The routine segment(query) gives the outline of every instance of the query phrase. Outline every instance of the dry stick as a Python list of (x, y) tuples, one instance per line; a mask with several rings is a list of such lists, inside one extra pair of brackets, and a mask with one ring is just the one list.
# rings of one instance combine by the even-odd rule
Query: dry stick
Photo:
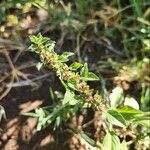
[(10, 75), (11, 74), (8, 74), (6, 75), (0, 79), (0, 83), (7, 79)]
[(78, 57), (78, 61), (81, 63), (82, 62), (81, 58), (80, 49), (80, 41), (81, 31), (77, 34), (76, 41), (76, 48)]
[[(1, 101), (4, 97), (8, 96), (7, 95), (10, 91), (12, 87), (13, 86), (9, 86), (2, 94), (1, 96), (0, 94), (0, 99)], [(14, 81), (14, 77), (15, 78), (13, 74), (10, 81), (10, 85), (12, 85)]]
[(82, 128), (86, 128), (87, 127), (93, 123), (95, 119), (93, 119), (88, 122), (82, 125)]
[(80, 136), (78, 137), (84, 139), (84, 142), (89, 146), (92, 148), (94, 148), (96, 146), (96, 142), (90, 138), (90, 141), (88, 138), (90, 137), (85, 136), (87, 137), (83, 136), (85, 135), (83, 131), (79, 129), (75, 126), (73, 124), (69, 124), (68, 127), (69, 129), (73, 131), (73, 133), (74, 133), (78, 136)]
[(22, 53), (24, 51), (27, 49), (26, 44), (25, 46), (22, 42), (24, 41), (21, 40), (19, 41), (20, 45), (19, 44), (20, 48), (17, 52), (13, 60), (14, 62), (18, 62), (16, 61), (20, 58), (19, 57)]
[[(10, 40), (6, 39), (0, 38), (0, 48), (4, 48), (5, 46), (5, 49), (7, 45), (7, 50), (12, 50), (16, 49), (21, 51), (21, 50), (26, 48), (26, 46), (22, 44), (19, 43), (18, 45), (18, 43), (14, 41), (14, 42)], [(1, 52), (3, 52), (2, 50)]]
[(142, 23), (148, 26), (150, 26), (150, 22), (147, 20), (146, 20), (143, 18), (138, 17), (137, 20)]
[[(15, 70), (21, 70), (32, 67), (36, 66), (37, 63), (31, 63), (33, 64), (30, 63), (28, 64), (22, 65), (16, 68), (18, 69)], [(7, 79), (11, 74), (12, 73), (8, 73), (0, 79), (0, 83)]]
[[(11, 86), (14, 81), (16, 73), (15, 75), (15, 68), (8, 53), (6, 49), (4, 47), (3, 51), (4, 50), (3, 52), (9, 64), (11, 69), (12, 69), (12, 73), (11, 71), (12, 76), (10, 82)], [(12, 87), (12, 86), (8, 87), (0, 96), (0, 100), (2, 100), (6, 95), (7, 97), (7, 95), (10, 91)]]
[(25, 81), (21, 81), (13, 83), (12, 85), (8, 84), (7, 83), (6, 87), (11, 87), (9, 86), (16, 87), (25, 86), (34, 85), (35, 83), (33, 82), (41, 80), (48, 77), (50, 74), (51, 73), (49, 73), (39, 76), (36, 77), (30, 80), (31, 79), (29, 79)]
[(6, 49), (7, 48), (2, 49), (5, 50), (3, 52), (9, 64), (12, 71), (16, 69), (15, 68), (8, 53)]
[(125, 7), (124, 8), (119, 10), (114, 14), (107, 19), (110, 19), (121, 13), (126, 10), (134, 6), (134, 4), (130, 5), (129, 5)]
[[(14, 87), (21, 86), (21, 84), (23, 85), (28, 83), (28, 85), (30, 85), (29, 82), (32, 83), (34, 81), (40, 80), (41, 79), (45, 77), (46, 76), (42, 77), (38, 77), (32, 80), (28, 79), (26, 75), (25, 75), (20, 71), (16, 68), (15, 67), (11, 60), (11, 59), (5, 47), (5, 46), (0, 47), (3, 48), (1, 52), (4, 54), (7, 60), (12, 71), (9, 74), (5, 75), (1, 80), (0, 78), (0, 83), (7, 79), (10, 75), (11, 76), (10, 83), (6, 86), (4, 86), (8, 88), (0, 95), (0, 100), (1, 100), (5, 97), (6, 97), (8, 93), (9, 93), (13, 86)], [(27, 80), (29, 81), (24, 81), (19, 84), (19, 82), (15, 84), (14, 82), (15, 78), (18, 80), (18, 75)], [(9, 42), (11, 41), (5, 40), (6, 44), (8, 42), (9, 44), (13, 44)], [(28, 67), (27, 65), (25, 66), (19, 68), (21, 69), (25, 69), (23, 68)], [(0, 42), (4, 42), (4, 40), (0, 38)], [(36, 66), (32, 64), (32, 65), (29, 66)]]
[(94, 39), (96, 42), (97, 43), (104, 46), (109, 50), (117, 54), (118, 55), (123, 57), (124, 55), (121, 51), (120, 49), (120, 51), (116, 49), (113, 47), (111, 46), (113, 45), (109, 45), (104, 42), (102, 42), (102, 41), (95, 38)]

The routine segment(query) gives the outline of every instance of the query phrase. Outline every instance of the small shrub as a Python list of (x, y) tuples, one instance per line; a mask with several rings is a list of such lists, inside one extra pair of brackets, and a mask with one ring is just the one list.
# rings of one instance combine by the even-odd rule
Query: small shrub
[[(110, 102), (103, 99), (99, 91), (92, 89), (88, 84), (89, 81), (98, 81), (99, 77), (93, 73), (89, 71), (87, 63), (83, 64), (74, 61), (71, 65), (68, 65), (69, 57), (75, 54), (69, 52), (65, 52), (61, 55), (58, 55), (54, 50), (55, 42), (50, 40), (46, 37), (44, 37), (40, 34), (37, 35), (30, 38), (32, 43), (30, 50), (36, 53), (40, 56), (41, 62), (38, 66), (39, 70), (42, 66), (46, 66), (51, 68), (55, 71), (66, 91), (63, 97), (59, 102), (52, 107), (45, 107), (36, 109), (34, 113), (31, 112), (24, 115), (28, 115), (33, 116), (38, 118), (38, 122), (37, 129), (40, 130), (46, 127), (50, 124), (54, 124), (54, 128), (60, 127), (61, 123), (66, 121), (78, 112), (86, 108), (89, 108), (102, 113), (102, 120), (103, 124), (106, 134), (102, 141), (97, 142), (92, 139), (86, 135), (83, 131), (73, 128), (72, 129), (72, 125), (69, 126), (72, 130), (78, 132), (84, 140), (93, 146), (99, 149), (107, 149), (114, 150), (127, 149), (127, 145), (139, 140), (147, 139), (148, 135), (147, 129), (149, 129), (149, 118), (150, 114), (147, 112), (143, 112), (139, 110), (132, 107), (123, 101), (128, 98), (123, 97), (123, 91), (116, 93), (114, 89), (112, 94), (116, 96), (110, 96)], [(135, 138), (132, 139), (132, 141), (126, 142), (126, 136), (128, 136), (127, 129), (131, 130)], [(118, 134), (115, 130), (119, 127), (119, 131), (124, 131), (127, 132), (123, 135)], [(130, 101), (133, 100), (135, 104), (134, 98), (130, 98)], [(123, 136), (122, 143), (120, 137)], [(117, 95), (117, 94), (119, 94), (119, 99)], [(139, 128), (141, 129), (139, 132)], [(144, 137), (141, 136), (144, 135)]]

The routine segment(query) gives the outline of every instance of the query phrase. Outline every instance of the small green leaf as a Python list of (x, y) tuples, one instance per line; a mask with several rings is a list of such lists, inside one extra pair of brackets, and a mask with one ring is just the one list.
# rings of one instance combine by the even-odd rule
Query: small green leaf
[(59, 61), (61, 62), (65, 62), (69, 61), (68, 57), (73, 56), (75, 54), (71, 52), (64, 52), (63, 54), (59, 56)]
[(129, 106), (125, 106), (119, 109), (116, 109), (116, 111), (120, 113), (126, 120), (134, 119), (136, 115), (143, 114), (143, 112), (139, 110), (133, 108)]
[(110, 131), (109, 133), (108, 131), (104, 138), (103, 143), (103, 149), (106, 150), (120, 150), (121, 145), (120, 147), (120, 141), (118, 137), (118, 136), (115, 135), (114, 132)]
[(60, 56), (59, 56), (58, 60), (61, 62), (65, 62), (69, 61), (68, 57), (66, 57), (62, 55)]
[(40, 122), (38, 122), (37, 127), (37, 131), (41, 131), (42, 127), (42, 123)]
[[(143, 88), (142, 90), (141, 103), (141, 109), (145, 111), (150, 111), (150, 106), (149, 108), (150, 104), (150, 95), (149, 97), (150, 93), (150, 87), (146, 87), (148, 88)], [(150, 63), (150, 61), (148, 60), (146, 61), (149, 61), (149, 65)]]
[(139, 110), (133, 108), (129, 106), (124, 106), (124, 107), (117, 109), (116, 110), (121, 113), (125, 113), (134, 114), (143, 114), (143, 112)]
[(69, 68), (72, 70), (76, 70), (82, 67), (83, 65), (81, 63), (75, 62), (71, 64)]
[(88, 78), (88, 67), (86, 62), (81, 70), (80, 74), (81, 76), (86, 78), (87, 76)]
[(61, 118), (62, 117), (58, 116), (55, 121), (55, 125), (54, 130), (60, 126), (61, 122)]
[(79, 101), (79, 100), (75, 98), (75, 94), (69, 90), (67, 90), (64, 97), (63, 102), (63, 104), (65, 104), (69, 103), (70, 105), (74, 105), (78, 103)]
[(121, 144), (121, 148), (120, 146), (121, 149), (119, 150), (128, 150), (127, 143), (124, 139), (122, 143)]
[(93, 73), (92, 72), (88, 72), (88, 73), (87, 77), (83, 77), (81, 78), (85, 81), (98, 81), (99, 79), (99, 77)]
[(27, 116), (35, 117), (39, 117), (38, 114), (31, 112), (25, 112), (27, 113), (22, 113), (22, 115)]
[(36, 110), (35, 108), (35, 113), (38, 114), (39, 117), (45, 117), (45, 113), (43, 109), (41, 108), (37, 108)]
[(143, 126), (147, 128), (150, 128), (150, 112), (143, 112), (143, 114), (141, 114), (135, 115), (133, 120), (131, 121), (134, 122), (136, 124), (142, 125)]
[(112, 141), (112, 137), (110, 133), (108, 131), (103, 140), (103, 149), (106, 150), (113, 150), (111, 149)]
[(55, 46), (55, 42), (53, 41), (49, 41), (52, 42), (48, 45), (48, 49), (50, 52), (53, 51)]
[(30, 38), (31, 42), (36, 44), (37, 42), (38, 44), (38, 37), (33, 35), (34, 36), (30, 36)]
[(123, 89), (120, 87), (116, 87), (112, 90), (112, 94), (111, 92), (109, 96), (111, 107), (111, 108), (115, 108), (123, 102), (124, 98), (123, 93)]
[(145, 39), (141, 42), (143, 42), (145, 52), (146, 51), (150, 51), (150, 40), (149, 39)]
[(72, 90), (77, 90), (77, 85), (76, 80), (72, 79), (69, 79), (68, 82), (68, 84), (67, 84), (69, 88), (74, 89)]
[(83, 139), (91, 145), (94, 146), (96, 146), (96, 142), (87, 135), (82, 131), (81, 130), (80, 134)]
[(133, 120), (133, 122), (140, 125), (150, 129), (150, 119), (144, 120), (146, 119), (140, 120), (140, 118), (136, 118), (138, 119)]
[(68, 58), (69, 57), (74, 55), (74, 53), (72, 52), (65, 52), (61, 55)]
[(84, 104), (82, 106), (83, 109), (88, 108), (90, 108), (92, 106), (91, 103), (84, 102)]
[(35, 0), (30, 2), (35, 6), (40, 9), (43, 9), (44, 6), (45, 8), (46, 0), (41, 0), (43, 1), (39, 0)]
[(114, 110), (108, 110), (106, 114), (108, 121), (113, 124), (121, 127), (125, 127), (126, 126), (126, 122), (122, 115), (118, 112)]

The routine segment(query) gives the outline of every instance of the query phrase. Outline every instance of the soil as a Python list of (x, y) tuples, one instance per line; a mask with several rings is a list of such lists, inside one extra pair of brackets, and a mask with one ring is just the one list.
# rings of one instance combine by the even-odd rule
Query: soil
[[(25, 86), (13, 87), (6, 97), (5, 97), (0, 101), (0, 105), (3, 106), (6, 113), (7, 118), (2, 120), (0, 123), (1, 132), (0, 130), (0, 150), (56, 150), (69, 149), (76, 150), (80, 149), (82, 150), (86, 149), (84, 141), (80, 141), (81, 138), (65, 129), (60, 130), (56, 131), (53, 131), (53, 127), (49, 127), (40, 131), (36, 131), (36, 125), (37, 121), (36, 118), (29, 117), (21, 115), (24, 112), (28, 112), (33, 110), (39, 107), (49, 105), (51, 104), (49, 90), (50, 87), (55, 90), (62, 91), (62, 87), (57, 78), (55, 79), (54, 75), (49, 69), (38, 72), (35, 66), (25, 69), (23, 69), (23, 73), (28, 74), (28, 73), (34, 76), (41, 76), (41, 73), (46, 74), (51, 73), (47, 77), (43, 79), (36, 82), (38, 86), (32, 87), (31, 85)], [(88, 61), (89, 65), (94, 65), (99, 59), (102, 55), (103, 52), (97, 52), (93, 51), (91, 52), (90, 48), (83, 47), (84, 50), (83, 53), (84, 58), (88, 57)], [(35, 63), (39, 58), (27, 52), (26, 52), (20, 56), (17, 65), (28, 64), (28, 62)], [(93, 134), (95, 139), (98, 138), (100, 139), (99, 134), (100, 130), (98, 126), (100, 120), (96, 120), (91, 128), (90, 125), (85, 131)], [(97, 114), (89, 113), (83, 120), (87, 118), (86, 122), (92, 119), (92, 117)], [(66, 43), (70, 41), (65, 41), (61, 48), (62, 49), (66, 49)], [(0, 63), (7, 63), (5, 59), (3, 60), (1, 59)], [(106, 84), (111, 88), (112, 86), (112, 82)], [(91, 85), (95, 87), (100, 83), (96, 83)], [(77, 122), (81, 119), (82, 120), (83, 116), (77, 118), (79, 119)], [(16, 54), (14, 51), (14, 56), (10, 56), (13, 58)], [(105, 76), (109, 74), (104, 72)], [(9, 66), (7, 66), (6, 71), (8, 70)], [(3, 69), (2, 73), (6, 72)], [(88, 119), (89, 115), (91, 117)], [(56, 47), (57, 49), (57, 44)]]
[[(35, 66), (23, 69), (23, 73), (28, 74), (32, 76), (43, 76), (40, 74), (49, 74), (45, 78), (36, 81), (38, 86), (31, 85), (27, 86), (27, 85), (23, 86), (13, 87), (6, 97), (5, 97), (0, 101), (0, 105), (5, 109), (7, 119), (2, 119), (0, 123), (0, 150), (63, 150), (61, 149), (68, 150), (70, 149), (75, 150), (80, 150), (91, 149), (86, 147), (84, 141), (80, 141), (78, 135), (76, 135), (66, 129), (61, 129), (54, 131), (53, 127), (49, 127), (40, 131), (36, 130), (37, 118), (28, 117), (21, 114), (24, 112), (28, 112), (42, 106), (50, 105), (51, 103), (50, 99), (49, 88), (52, 87), (52, 89), (60, 91), (62, 88), (57, 78), (55, 79), (54, 75), (49, 70), (45, 70), (38, 72)], [(81, 50), (82, 61), (87, 62), (92, 69), (102, 73), (102, 76), (105, 76), (105, 80), (107, 78), (106, 84), (109, 91), (114, 85), (114, 84), (111, 78), (115, 75), (115, 72), (108, 69), (97, 68), (95, 67), (99, 60), (104, 60), (110, 56), (115, 58), (121, 55), (116, 56), (116, 53), (112, 52), (105, 44), (94, 42), (96, 43), (91, 42), (94, 40), (90, 40), (81, 47), (82, 51)], [(77, 121), (77, 118), (71, 120), (76, 120), (79, 124), (87, 122), (94, 117), (99, 119), (94, 122), (91, 126), (83, 130), (93, 135), (93, 138), (97, 139), (101, 139), (104, 135), (103, 129), (100, 128), (101, 124), (101, 121), (98, 114), (95, 111), (95, 115), (93, 112), (84, 117), (80, 114)], [(70, 40), (65, 40), (62, 42), (57, 36), (61, 33), (50, 33), (45, 33), (45, 35), (52, 36), (55, 41), (56, 38), (56, 50), (58, 53), (62, 53), (63, 50), (72, 51), (76, 53), (76, 50), (73, 50), (75, 46), (73, 44)], [(25, 47), (18, 60), (15, 66), (24, 65), (31, 63), (35, 63), (34, 58), (38, 59), (38, 57), (29, 53), (25, 51), (28, 47), (23, 45), (22, 47)], [(10, 67), (5, 57), (0, 55), (0, 76), (2, 77), (5, 72), (9, 72)], [(16, 51), (17, 47), (13, 47), (11, 52), (9, 53), (12, 60), (16, 55)], [(4, 43), (4, 47), (10, 50), (8, 43)], [(99, 82), (91, 85), (95, 88)], [(29, 35), (23, 35), (26, 40)], [(32, 24), (36, 24), (38, 22), (31, 21)], [(137, 89), (134, 94), (138, 92), (139, 89)], [(14, 44), (10, 43), (10, 47)], [(1, 86), (0, 88), (0, 95), (1, 93)], [(128, 88), (127, 88), (126, 92), (128, 93)], [(124, 84), (127, 86), (128, 87), (128, 84)], [(61, 49), (62, 51), (58, 51)]]
[(2, 100), (0, 104), (4, 107), (6, 113), (7, 119), (2, 121), (0, 125), (1, 129), (0, 138), (0, 149), (3, 150), (45, 150), (54, 149), (58, 150), (63, 148), (64, 149), (68, 148), (67, 147), (67, 146), (64, 139), (66, 139), (68, 135), (66, 134), (68, 133), (53, 131), (52, 127), (44, 129), (42, 132), (36, 130), (36, 126), (37, 120), (36, 118), (28, 117), (21, 115), (22, 112), (25, 112), (30, 111), (49, 102), (49, 97), (48, 92), (49, 84), (47, 81), (43, 81), (42, 85), (39, 89), (32, 91), (33, 89), (30, 87), (13, 88), (6, 98)]
[[(31, 85), (27, 86), (28, 85), (22, 85), (15, 87), (13, 87), (6, 97), (3, 98), (0, 102), (0, 104), (4, 109), (6, 113), (6, 119), (2, 119), (0, 123), (0, 150), (59, 150), (66, 149), (64, 150), (70, 149), (75, 150), (82, 149), (80, 150), (89, 149), (90, 145), (85, 145), (85, 141), (79, 141), (82, 139), (78, 136), (69, 131), (65, 128), (54, 131), (53, 127), (49, 127), (40, 131), (36, 130), (37, 119), (30, 117), (22, 115), (23, 112), (28, 112), (42, 106), (51, 105), (52, 103), (49, 92), (49, 88), (52, 87), (53, 90), (62, 91), (64, 89), (60, 86), (61, 84), (52, 72), (48, 69), (43, 69), (39, 72), (34, 66), (20, 70), (25, 74), (30, 74), (30, 76), (28, 77), (41, 76), (44, 74), (49, 74), (45, 78), (38, 80), (35, 82), (38, 86)], [(15, 66), (23, 66), (23, 64), (35, 63), (35, 60), (37, 63), (38, 57), (30, 53), (27, 52), (19, 57), (18, 63), (15, 63)], [(78, 118), (72, 118), (74, 124), (79, 126), (83, 123), (87, 123), (88, 121), (92, 120), (95, 114), (92, 112), (87, 112), (85, 117), (81, 114), (79, 114)], [(99, 135), (99, 131), (94, 129), (96, 128), (98, 129), (99, 120), (95, 120), (95, 125), (93, 124), (86, 129), (83, 129), (87, 132), (93, 135), (95, 139), (100, 137), (96, 136)], [(2, 66), (1, 73), (1, 78), (4, 72), (9, 72), (9, 64), (7, 68)], [(0, 56), (0, 60), (1, 64), (7, 64), (5, 57)], [(94, 83), (92, 86), (96, 87), (98, 85)], [(5, 84), (9, 83), (9, 79)], [(3, 70), (4, 67), (7, 70)], [(15, 56), (15, 52), (13, 57)]]

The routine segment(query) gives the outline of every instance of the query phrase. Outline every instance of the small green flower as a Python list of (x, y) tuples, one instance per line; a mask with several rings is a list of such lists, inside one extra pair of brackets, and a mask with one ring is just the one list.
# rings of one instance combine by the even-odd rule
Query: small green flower
[[(89, 79), (88, 75), (89, 77), (90, 73), (88, 72), (88, 68), (86, 63), (85, 65), (80, 64), (81, 73), (80, 71), (81, 77), (75, 68), (75, 70), (74, 70), (65, 63), (70, 59), (67, 58), (73, 55), (73, 54), (69, 52), (65, 52), (60, 56), (55, 53), (54, 49), (55, 43), (54, 41), (50, 41), (48, 38), (44, 37), (40, 34), (36, 35), (38, 36), (34, 36), (30, 37), (32, 44), (30, 48), (32, 51), (36, 52), (40, 56), (42, 63), (51, 68), (55, 71), (57, 76), (69, 87), (66, 88), (71, 88), (71, 90), (75, 90), (81, 95), (85, 98), (85, 100), (94, 105), (99, 105), (101, 101), (101, 97), (97, 91), (95, 95), (94, 93), (94, 89), (91, 89), (89, 85), (87, 83), (87, 79)], [(93, 73), (91, 77), (93, 77), (97, 79), (98, 77), (95, 75)], [(82, 77), (85, 75), (86, 77)]]

